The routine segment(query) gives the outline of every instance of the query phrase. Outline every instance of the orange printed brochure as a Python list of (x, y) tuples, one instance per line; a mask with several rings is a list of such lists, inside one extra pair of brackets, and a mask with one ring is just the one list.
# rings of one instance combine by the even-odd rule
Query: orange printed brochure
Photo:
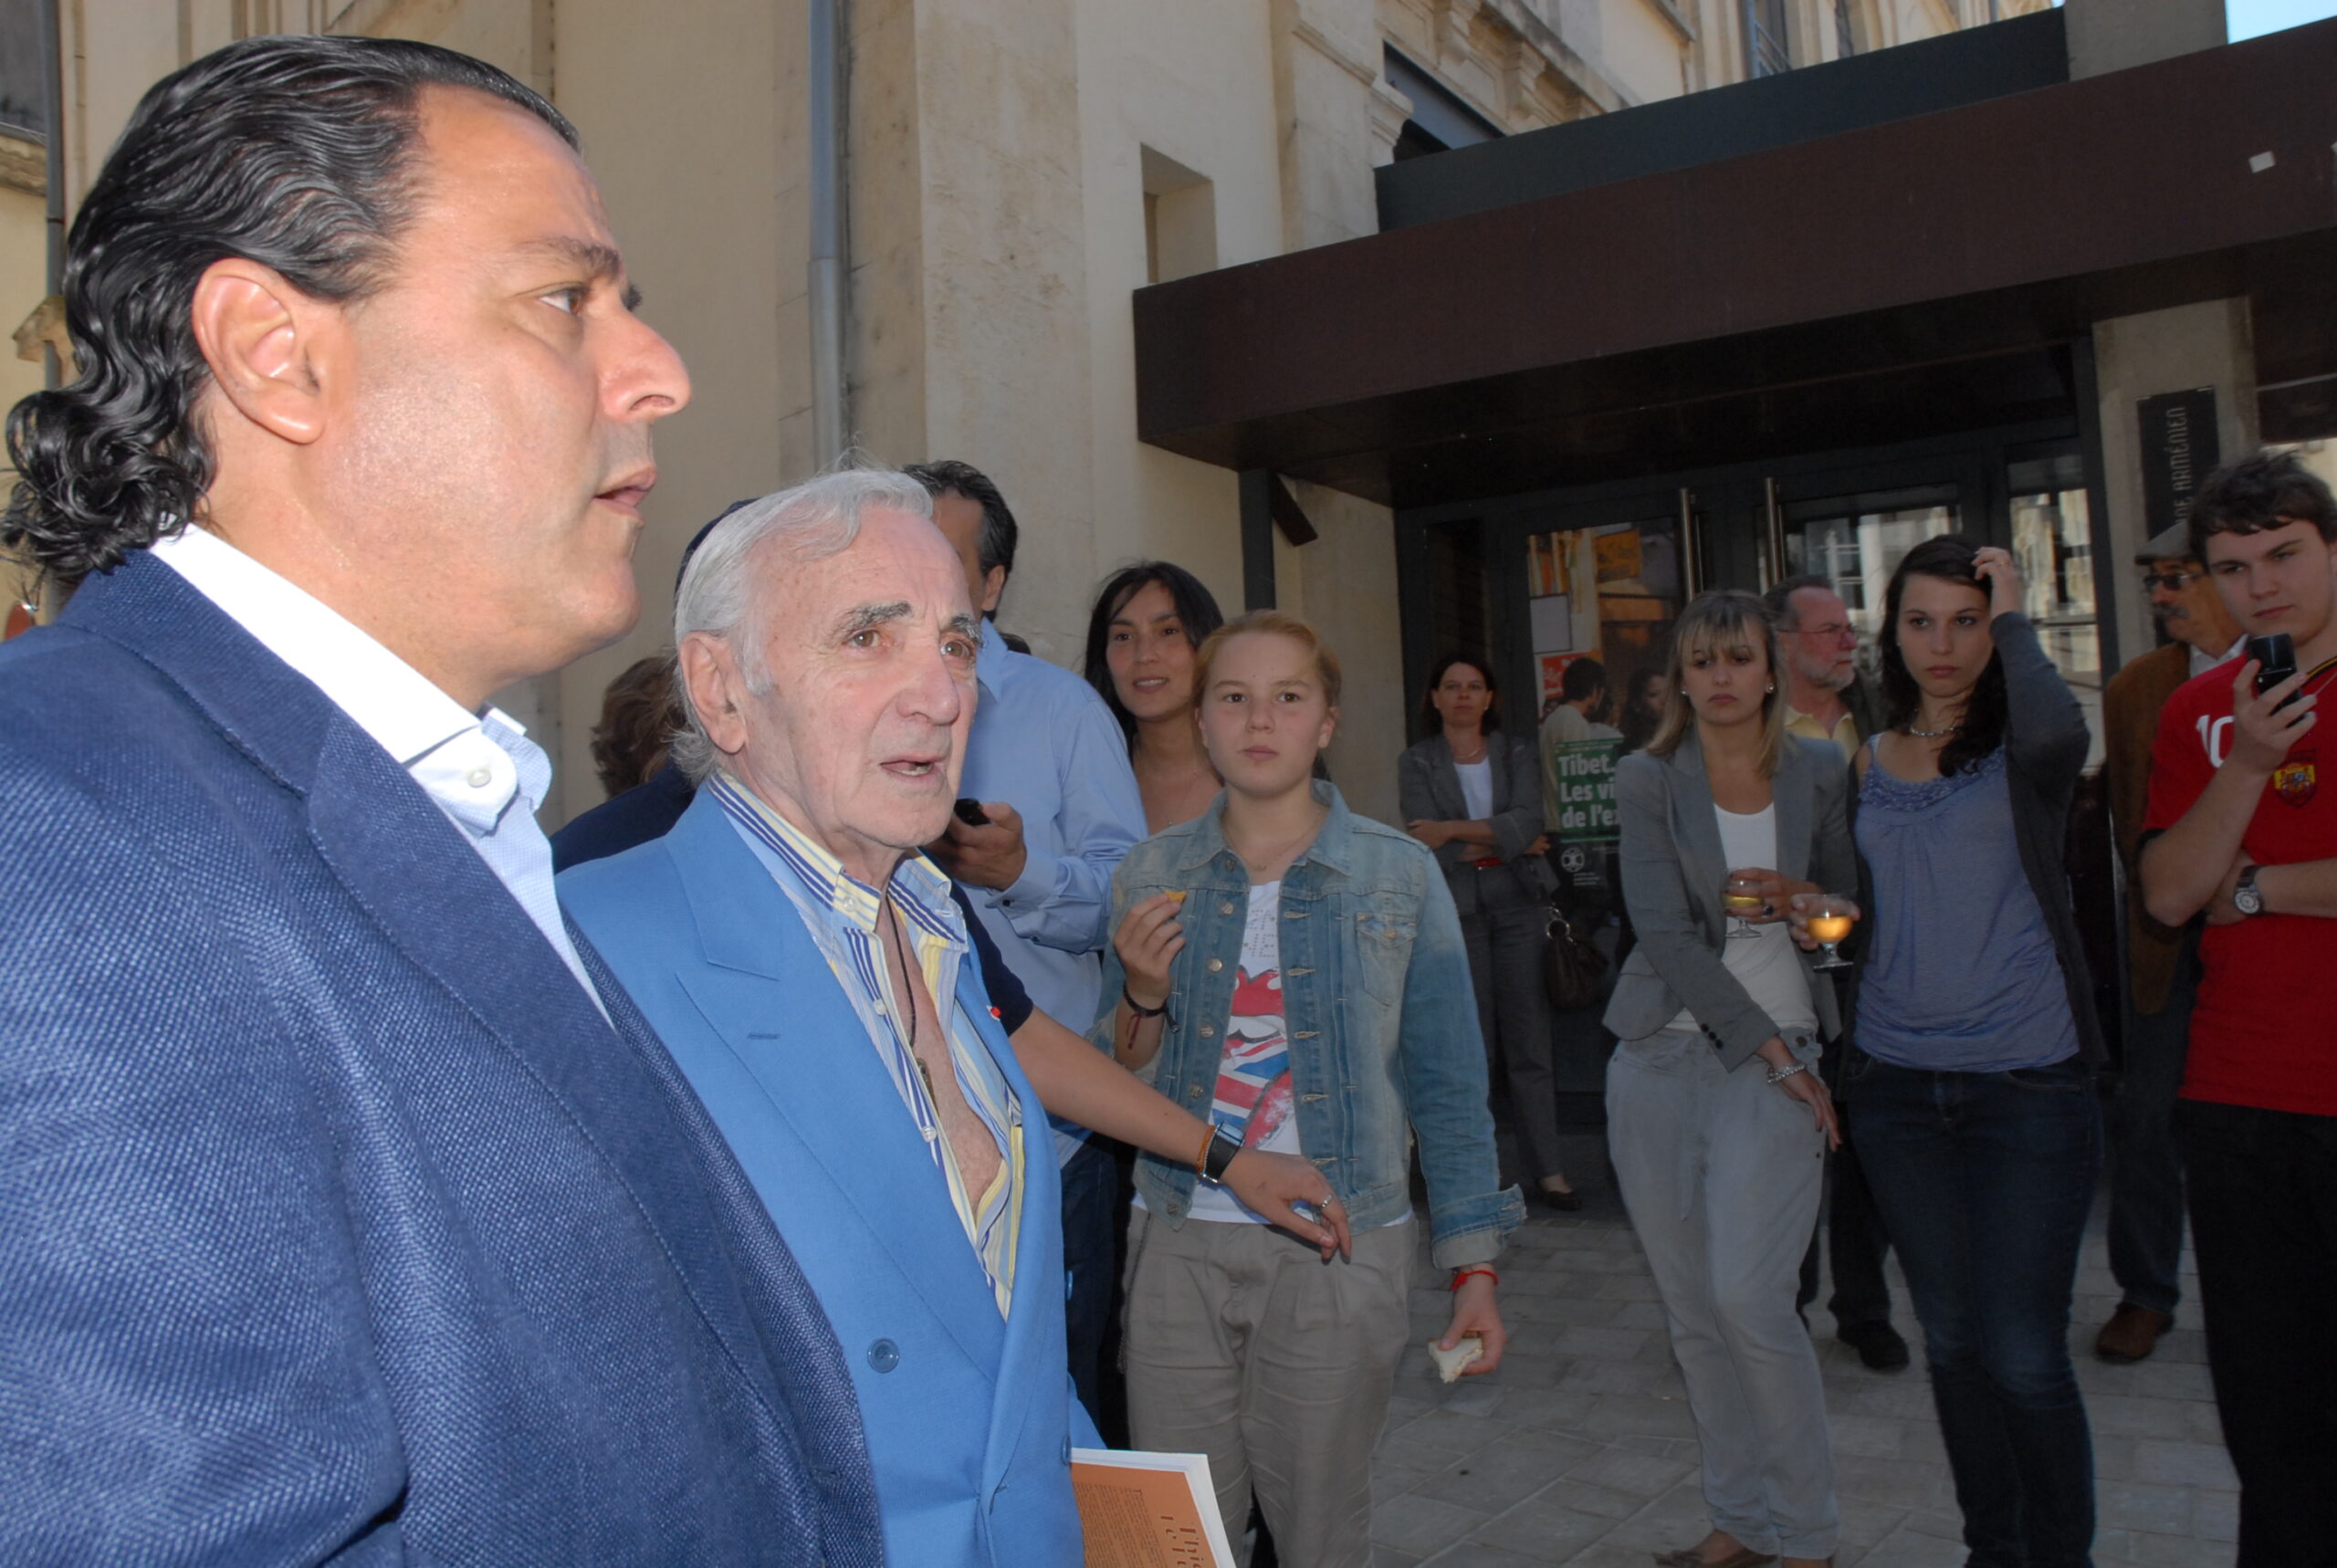
[(1085, 1540), (1085, 1568), (1233, 1568), (1233, 1560), (1219, 1513), (1206, 1455), (1080, 1448), (1072, 1450), (1073, 1482)]

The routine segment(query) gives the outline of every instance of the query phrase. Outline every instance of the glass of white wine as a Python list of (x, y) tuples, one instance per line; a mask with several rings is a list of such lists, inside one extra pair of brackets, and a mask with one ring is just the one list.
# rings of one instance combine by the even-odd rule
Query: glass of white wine
[(1734, 918), (1729, 937), (1757, 937), (1759, 934), (1751, 921), (1767, 911), (1767, 905), (1759, 890), (1759, 884), (1751, 878), (1732, 874), (1724, 887), (1722, 903), (1726, 915)]
[(1796, 901), (1811, 936), (1824, 947), (1825, 957), (1810, 966), (1817, 970), (1837, 970), (1851, 967), (1850, 962), (1840, 956), (1837, 946), (1849, 936), (1860, 912), (1851, 900), (1833, 894), (1803, 895)]

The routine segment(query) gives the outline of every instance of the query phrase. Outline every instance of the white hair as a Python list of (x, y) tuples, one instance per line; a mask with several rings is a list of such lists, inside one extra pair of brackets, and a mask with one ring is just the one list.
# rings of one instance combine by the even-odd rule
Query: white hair
[[(905, 473), (875, 468), (845, 468), (821, 475), (801, 485), (752, 500), (720, 520), (692, 555), (680, 580), (674, 632), (677, 647), (689, 635), (700, 633), (718, 638), (733, 649), (750, 693), (759, 695), (770, 690), (770, 675), (761, 653), (760, 590), (773, 581), (772, 567), (803, 563), (838, 553), (854, 543), (868, 509), (893, 510), (929, 519), (932, 501), (923, 484)], [(670, 758), (694, 783), (702, 783), (720, 768), (722, 754), (709, 739), (686, 681), (676, 673), (685, 711), (685, 725), (671, 745)]]

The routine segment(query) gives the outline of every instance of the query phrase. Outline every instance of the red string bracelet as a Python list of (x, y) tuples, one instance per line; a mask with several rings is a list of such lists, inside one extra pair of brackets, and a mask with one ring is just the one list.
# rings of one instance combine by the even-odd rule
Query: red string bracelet
[(1498, 1274), (1490, 1267), (1478, 1266), (1464, 1268), (1455, 1271), (1449, 1288), (1452, 1292), (1457, 1292), (1465, 1280), (1474, 1275), (1482, 1275), (1488, 1278), (1497, 1287), (1499, 1282)]

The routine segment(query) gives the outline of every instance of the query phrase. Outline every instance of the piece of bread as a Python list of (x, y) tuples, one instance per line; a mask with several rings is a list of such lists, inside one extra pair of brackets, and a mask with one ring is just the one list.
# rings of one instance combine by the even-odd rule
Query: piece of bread
[(1465, 1368), (1483, 1358), (1484, 1350), (1481, 1336), (1475, 1333), (1465, 1334), (1451, 1350), (1444, 1349), (1437, 1339), (1428, 1342), (1427, 1347), (1443, 1382), (1450, 1385), (1461, 1376)]

